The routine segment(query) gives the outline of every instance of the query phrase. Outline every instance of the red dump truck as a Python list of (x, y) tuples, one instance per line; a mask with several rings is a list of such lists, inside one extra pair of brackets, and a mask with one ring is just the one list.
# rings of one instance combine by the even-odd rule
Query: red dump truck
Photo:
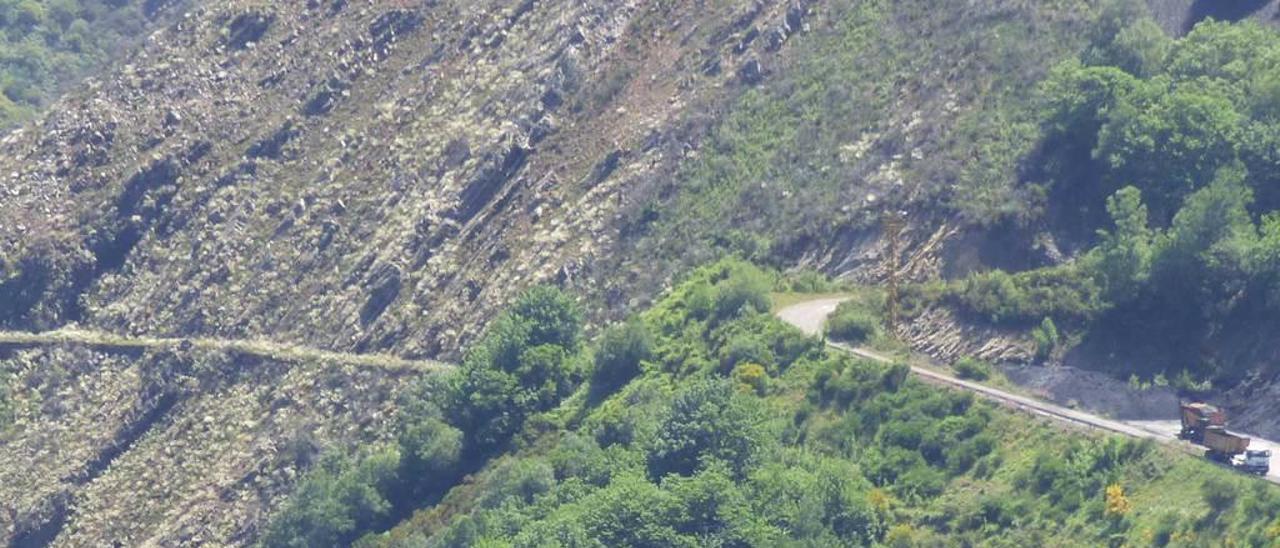
[(1245, 472), (1261, 475), (1265, 475), (1269, 472), (1270, 450), (1248, 450), (1251, 441), (1249, 437), (1230, 432), (1226, 428), (1226, 414), (1215, 406), (1199, 402), (1181, 404), (1181, 430), (1178, 437), (1206, 446), (1206, 458), (1223, 463)]

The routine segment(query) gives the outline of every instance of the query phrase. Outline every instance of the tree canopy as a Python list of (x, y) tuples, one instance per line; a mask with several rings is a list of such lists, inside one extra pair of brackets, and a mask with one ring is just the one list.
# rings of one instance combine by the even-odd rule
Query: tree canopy
[(0, 0), (0, 127), (7, 128), (33, 117), (67, 88), (89, 73), (101, 68), (142, 37), (149, 20), (141, 2), (130, 0)]

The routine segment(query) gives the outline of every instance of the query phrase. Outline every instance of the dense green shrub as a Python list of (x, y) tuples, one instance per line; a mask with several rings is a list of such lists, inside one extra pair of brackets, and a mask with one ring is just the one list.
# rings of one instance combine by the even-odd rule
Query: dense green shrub
[(828, 317), (824, 328), (828, 337), (855, 344), (861, 343), (876, 337), (882, 330), (881, 320), (877, 314), (868, 310), (859, 303), (852, 301), (847, 301), (837, 306), (836, 310)]
[(757, 437), (755, 426), (761, 419), (756, 406), (735, 390), (732, 384), (726, 381), (698, 381), (674, 395), (661, 426), (647, 449), (647, 465), (650, 477), (657, 479), (669, 474), (690, 475), (712, 460), (721, 461), (738, 475), (751, 466), (758, 453), (761, 442)]
[(992, 366), (986, 362), (969, 357), (963, 357), (956, 361), (952, 366), (959, 378), (972, 380), (983, 381), (990, 379), (992, 373)]
[(433, 416), (416, 420), (403, 428), (398, 437), (398, 443), (400, 456), (399, 473), (402, 488), (408, 492), (406, 496), (425, 498), (441, 493), (453, 484), (461, 470), (461, 460), (463, 452), (463, 433)]
[(776, 360), (766, 341), (755, 335), (747, 333), (742, 333), (733, 337), (720, 349), (720, 370), (725, 373), (732, 371), (737, 365), (745, 363), (752, 363), (774, 368)]
[(578, 375), (576, 359), (582, 322), (581, 313), (571, 299), (555, 288), (542, 286), (533, 288), (520, 297), (510, 310), (497, 320), (483, 339), (468, 354), (445, 394), (445, 413), (450, 422), (466, 434), (468, 451), (487, 454), (500, 446), (519, 430), (530, 414), (548, 410), (569, 394)]
[(1106, 304), (1102, 297), (1101, 290), (1090, 271), (1073, 265), (1028, 271), (1011, 274), (997, 270), (967, 278), (950, 293), (961, 308), (996, 323), (1029, 324), (1050, 316), (1080, 322), (1091, 320), (1105, 309)]
[(576, 433), (569, 433), (560, 440), (548, 456), (548, 460), (552, 466), (557, 479), (562, 481), (569, 478), (578, 478), (592, 485), (603, 485), (608, 483), (616, 471), (610, 464), (608, 453), (589, 436)]
[(772, 284), (767, 274), (758, 269), (750, 267), (739, 267), (733, 269), (728, 278), (717, 284), (714, 300), (714, 314), (718, 320), (725, 321), (744, 311), (769, 312), (771, 305), (769, 294)]
[(732, 372), (732, 378), (738, 383), (739, 387), (745, 388), (759, 395), (765, 395), (768, 389), (769, 377), (764, 367), (755, 363), (741, 363), (734, 368)]
[(337, 456), (326, 457), (301, 483), (286, 504), (272, 520), (262, 539), (264, 545), (274, 547), (308, 547), (349, 545), (362, 531), (387, 526), (386, 520), (391, 514), (392, 507), (385, 494), (392, 491), (399, 478), (395, 475), (399, 457), (393, 449), (354, 459)]
[(1219, 477), (1212, 477), (1204, 480), (1200, 485), (1201, 496), (1214, 514), (1220, 514), (1231, 508), (1237, 501), (1239, 497), (1238, 492), (1239, 486), (1235, 483)]
[(537, 459), (517, 459), (519, 460), (504, 461), (497, 465), (486, 483), (486, 490), (478, 502), (481, 507), (494, 508), (512, 501), (522, 504), (531, 504), (537, 496), (550, 490), (556, 483), (554, 471), (550, 463)]
[(1042, 360), (1049, 358), (1053, 352), (1057, 349), (1061, 342), (1060, 335), (1055, 324), (1051, 318), (1046, 317), (1039, 326), (1032, 330), (1032, 336), (1036, 346), (1036, 358)]
[(695, 546), (692, 538), (681, 535), (674, 525), (679, 522), (679, 502), (673, 494), (639, 477), (626, 476), (611, 484), (611, 488), (599, 491), (583, 504), (581, 521), (584, 535), (606, 546)]
[(632, 318), (624, 323), (607, 328), (601, 338), (594, 357), (594, 368), (592, 374), (592, 390), (597, 394), (606, 394), (614, 391), (641, 373), (641, 363), (654, 358), (654, 339), (646, 324), (638, 318)]
[(820, 348), (820, 341), (805, 334), (793, 326), (779, 321), (770, 314), (759, 313), (745, 316), (717, 327), (710, 332), (708, 338), (712, 345), (718, 346), (717, 357), (721, 366), (721, 371), (726, 373), (739, 363), (748, 361), (760, 364), (774, 374), (778, 374), (792, 366), (796, 361)]
[(580, 309), (570, 296), (553, 286), (543, 285), (533, 287), (521, 295), (509, 310), (509, 315), (527, 326), (528, 334), (523, 346), (556, 345), (570, 352), (576, 351), (580, 342), (583, 320)]
[(606, 448), (616, 445), (630, 447), (648, 440), (658, 428), (658, 417), (663, 412), (661, 408), (670, 397), (669, 388), (661, 385), (654, 379), (641, 378), (632, 382), (618, 395), (602, 403), (594, 413), (584, 421), (583, 429), (591, 434), (599, 445)]

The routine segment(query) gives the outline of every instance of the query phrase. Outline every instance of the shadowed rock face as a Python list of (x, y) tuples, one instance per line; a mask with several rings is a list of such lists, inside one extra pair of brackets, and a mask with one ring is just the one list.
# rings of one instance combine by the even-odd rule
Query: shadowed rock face
[(1237, 0), (1228, 1), (1206, 0), (1148, 0), (1147, 4), (1153, 16), (1170, 35), (1183, 35), (1190, 31), (1197, 23), (1210, 18), (1220, 21), (1238, 21), (1248, 18), (1252, 18), (1263, 24), (1274, 26), (1280, 22), (1280, 7), (1275, 0)]
[(268, 30), (273, 19), (271, 15), (251, 12), (238, 14), (228, 27), (227, 41), (228, 47), (234, 49), (244, 49), (258, 42)]
[(1184, 31), (1188, 31), (1197, 23), (1205, 19), (1210, 18), (1221, 21), (1238, 21), (1248, 17), (1261, 14), (1265, 8), (1273, 8), (1271, 0), (1239, 0), (1226, 2), (1209, 0), (1196, 0), (1190, 8), (1187, 21), (1184, 25)]

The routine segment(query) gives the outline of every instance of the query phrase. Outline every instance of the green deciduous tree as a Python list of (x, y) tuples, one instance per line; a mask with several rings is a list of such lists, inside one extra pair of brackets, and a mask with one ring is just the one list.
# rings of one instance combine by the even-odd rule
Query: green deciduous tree
[(1268, 306), (1274, 309), (1280, 307), (1280, 212), (1272, 212), (1263, 216), (1259, 229), (1259, 237), (1250, 255), (1250, 270), (1254, 273), (1256, 281), (1266, 299)]
[(851, 301), (840, 304), (837, 308), (828, 318), (824, 327), (825, 334), (830, 338), (855, 344), (859, 344), (875, 337), (883, 330), (882, 322), (877, 313), (867, 309), (865, 305)]
[(1108, 301), (1112, 303), (1122, 302), (1134, 298), (1145, 283), (1150, 273), (1153, 233), (1148, 224), (1147, 207), (1141, 202), (1141, 193), (1137, 188), (1130, 186), (1121, 189), (1107, 200), (1107, 209), (1115, 226), (1112, 231), (1099, 231), (1100, 242), (1095, 251), (1097, 269)]
[(1169, 230), (1158, 240), (1153, 265), (1153, 277), (1159, 291), (1169, 297), (1166, 301), (1187, 303), (1193, 307), (1190, 312), (1199, 316), (1189, 321), (1218, 321), (1235, 306), (1247, 282), (1249, 253), (1257, 239), (1255, 227), (1250, 219), (1247, 208), (1251, 201), (1251, 191), (1243, 183), (1242, 169), (1222, 170), (1214, 183), (1188, 197), (1184, 206), (1176, 215)]
[(1174, 79), (1185, 81), (1200, 78), (1217, 79), (1232, 83), (1241, 82), (1255, 74), (1274, 68), (1280, 60), (1275, 58), (1276, 48), (1280, 41), (1274, 32), (1253, 21), (1235, 23), (1208, 20), (1200, 23), (1185, 36), (1175, 42), (1170, 53), (1167, 71)]
[(326, 457), (303, 481), (278, 515), (274, 517), (263, 538), (263, 545), (274, 547), (310, 547), (349, 545), (362, 531), (387, 525), (384, 521), (390, 516), (392, 506), (385, 496), (398, 480), (396, 473), (398, 457), (395, 451), (383, 451), (360, 458), (353, 459), (337, 456)]
[(651, 477), (660, 478), (668, 474), (691, 475), (710, 461), (725, 462), (735, 474), (740, 474), (753, 463), (761, 444), (756, 428), (760, 418), (756, 407), (747, 401), (748, 397), (737, 392), (732, 383), (725, 380), (699, 381), (679, 392), (672, 401), (662, 425), (648, 448), (647, 465)]
[(1156, 210), (1158, 220), (1166, 219), (1185, 196), (1210, 182), (1218, 170), (1229, 165), (1236, 159), (1243, 118), (1230, 101), (1214, 90), (1200, 90), (1178, 87), (1169, 92), (1165, 82), (1153, 81), (1145, 93), (1122, 99), (1107, 112), (1107, 121), (1099, 130), (1097, 147), (1093, 154), (1109, 167), (1106, 177), (1115, 189), (1124, 184), (1133, 184), (1143, 189)]
[(434, 417), (427, 417), (413, 422), (404, 427), (398, 437), (400, 457), (399, 476), (407, 495), (413, 497), (431, 496), (452, 485), (460, 471), (463, 446), (463, 433), (457, 429)]
[(675, 495), (640, 477), (625, 476), (615, 481), (609, 488), (598, 493), (582, 504), (581, 522), (587, 535), (604, 546), (627, 546), (654, 548), (697, 546), (695, 539), (681, 534), (676, 530), (675, 525), (679, 520), (680, 504)]
[(1173, 42), (1159, 25), (1150, 18), (1141, 18), (1117, 32), (1111, 42), (1103, 48), (1102, 58), (1095, 61), (1096, 64), (1115, 66), (1133, 75), (1141, 77), (1150, 77), (1163, 70)]
[(769, 293), (773, 284), (766, 274), (754, 267), (744, 266), (732, 269), (728, 278), (716, 285), (716, 293), (714, 299), (714, 309), (715, 317), (722, 322), (746, 310), (751, 310), (759, 312), (767, 312), (770, 307)]
[(576, 351), (580, 342), (583, 321), (581, 311), (569, 296), (553, 286), (542, 285), (533, 287), (520, 296), (510, 309), (509, 314), (527, 324), (528, 332), (525, 346), (556, 345), (570, 352)]
[(553, 287), (534, 287), (521, 296), (509, 311), (500, 317), (481, 341), (469, 352), (445, 397), (446, 417), (466, 434), (470, 449), (485, 454), (504, 443), (517, 432), (529, 415), (550, 409), (571, 391), (578, 373), (573, 358), (580, 344), (582, 320), (580, 311), (570, 298)]
[(619, 388), (641, 372), (641, 363), (654, 357), (654, 339), (646, 324), (638, 318), (633, 318), (623, 323), (611, 327), (604, 332), (594, 357), (594, 367), (592, 375), (592, 390), (598, 395), (609, 393)]

